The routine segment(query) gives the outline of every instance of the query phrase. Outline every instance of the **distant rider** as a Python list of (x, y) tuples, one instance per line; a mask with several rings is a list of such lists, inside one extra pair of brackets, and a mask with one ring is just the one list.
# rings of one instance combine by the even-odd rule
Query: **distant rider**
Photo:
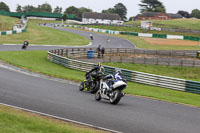
[(93, 36), (94, 35), (90, 34), (90, 39), (93, 40)]
[(29, 44), (29, 40), (25, 40), (23, 45), (22, 48), (22, 49), (26, 49)]

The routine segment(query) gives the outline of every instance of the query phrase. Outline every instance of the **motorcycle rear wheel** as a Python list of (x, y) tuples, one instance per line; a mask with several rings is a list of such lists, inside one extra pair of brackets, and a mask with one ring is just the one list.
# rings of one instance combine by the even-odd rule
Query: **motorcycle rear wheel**
[(91, 88), (90, 93), (94, 94), (95, 93), (99, 90), (99, 81), (97, 81), (94, 83), (94, 87)]
[(111, 96), (109, 100), (110, 100), (110, 103), (115, 105), (116, 104), (120, 101), (121, 97), (121, 90), (114, 90), (113, 92), (113, 96)]

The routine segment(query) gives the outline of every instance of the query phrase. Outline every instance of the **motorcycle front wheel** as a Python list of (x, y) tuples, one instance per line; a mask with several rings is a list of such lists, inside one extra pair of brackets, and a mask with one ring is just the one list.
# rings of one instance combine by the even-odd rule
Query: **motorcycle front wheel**
[(95, 95), (95, 99), (96, 101), (100, 101), (101, 100), (101, 96), (100, 91), (97, 91)]
[(121, 97), (121, 90), (115, 90), (111, 93), (113, 93), (110, 97), (110, 103), (112, 104), (116, 104), (120, 101)]
[(81, 82), (80, 87), (79, 85), (79, 90), (82, 91), (84, 90), (84, 82)]

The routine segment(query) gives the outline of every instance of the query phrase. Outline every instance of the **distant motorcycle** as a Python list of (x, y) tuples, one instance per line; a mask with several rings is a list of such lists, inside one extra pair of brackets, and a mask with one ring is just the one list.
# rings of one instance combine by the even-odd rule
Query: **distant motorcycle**
[(27, 46), (28, 45), (23, 44), (22, 47), (22, 49), (26, 50)]
[(28, 46), (29, 42), (28, 41), (24, 41), (24, 44), (22, 46), (22, 51), (24, 49), (25, 51)]
[[(120, 100), (120, 99), (126, 94), (122, 92), (127, 86), (126, 80), (124, 79), (119, 75), (118, 75), (117, 79), (113, 81), (106, 79), (101, 79), (100, 82), (100, 89), (96, 92), (95, 96), (95, 100), (100, 101), (102, 99), (109, 100), (111, 104), (117, 104)], [(111, 83), (112, 85), (112, 86), (110, 85)]]
[(103, 76), (103, 73), (101, 72), (99, 72), (96, 77), (97, 78), (92, 77), (92, 75), (90, 74), (86, 74), (85, 76), (85, 80), (82, 82), (81, 83), (79, 87), (79, 90), (82, 91), (86, 91), (94, 94), (95, 93), (97, 92), (99, 88), (100, 80)]
[(93, 36), (94, 35), (90, 34), (90, 39), (93, 40)]

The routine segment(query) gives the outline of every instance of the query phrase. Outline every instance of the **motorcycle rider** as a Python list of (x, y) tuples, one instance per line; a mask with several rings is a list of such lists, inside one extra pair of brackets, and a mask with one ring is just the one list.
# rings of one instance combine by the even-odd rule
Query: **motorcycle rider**
[(93, 68), (94, 69), (92, 69), (88, 72), (85, 74), (87, 75), (91, 73), (91, 76), (94, 78), (96, 78), (99, 72), (104, 72), (104, 68), (100, 62), (96, 65), (96, 63)]
[(119, 80), (122, 79), (125, 83), (126, 81), (124, 78), (120, 68), (115, 68), (115, 72), (112, 76), (111, 74), (108, 75), (103, 79), (107, 80), (108, 79), (107, 85), (108, 83), (109, 89), (105, 91), (107, 91), (108, 94), (110, 92), (113, 86), (112, 85), (114, 84), (115, 80)]
[(93, 40), (93, 36), (90, 32), (90, 39)]

